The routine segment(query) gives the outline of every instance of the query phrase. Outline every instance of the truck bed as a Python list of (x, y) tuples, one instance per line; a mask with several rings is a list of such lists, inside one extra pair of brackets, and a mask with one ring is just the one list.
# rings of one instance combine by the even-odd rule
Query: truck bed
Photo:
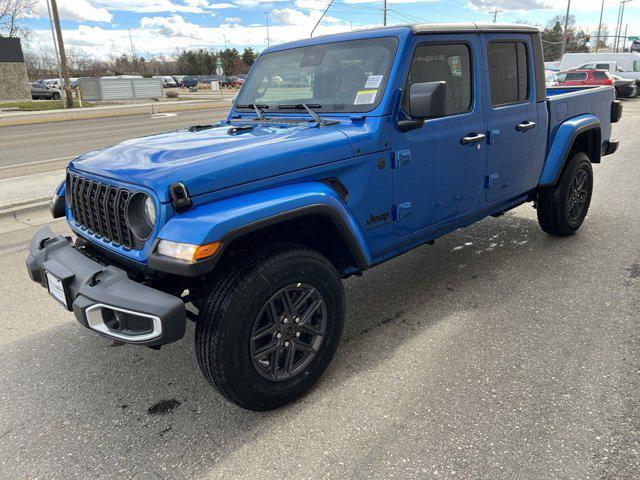
[(548, 148), (552, 145), (560, 125), (567, 120), (582, 115), (593, 114), (600, 120), (602, 140), (609, 140), (611, 136), (611, 106), (615, 98), (615, 90), (613, 86), (598, 86), (594, 87), (552, 87), (547, 89), (547, 100), (549, 116), (549, 123)]

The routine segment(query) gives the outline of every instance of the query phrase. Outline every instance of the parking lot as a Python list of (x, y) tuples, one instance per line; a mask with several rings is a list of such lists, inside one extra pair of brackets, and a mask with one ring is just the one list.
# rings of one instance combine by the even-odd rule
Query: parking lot
[[(594, 167), (594, 196), (588, 219), (577, 235), (562, 240), (545, 235), (540, 229), (530, 203), (499, 217), (485, 220), (346, 281), (348, 311), (344, 336), (334, 362), (317, 386), (298, 402), (269, 413), (251, 413), (227, 403), (201, 376), (195, 359), (192, 325), (183, 340), (158, 351), (111, 342), (86, 330), (27, 277), (24, 261), (29, 240), (37, 228), (29, 226), (0, 236), (1, 298), (0, 323), (0, 478), (173, 478), (177, 479), (234, 478), (374, 478), (500, 478), (636, 479), (640, 470), (640, 244), (640, 165), (638, 161), (640, 100), (625, 100), (623, 120), (614, 127), (614, 137), (621, 139), (620, 151)], [(141, 120), (130, 136), (139, 136), (151, 119)], [(43, 143), (27, 156), (32, 161), (43, 157)], [(52, 222), (54, 230), (68, 232), (63, 221)], [(83, 147), (82, 131), (73, 137), (77, 148)], [(73, 149), (60, 152), (60, 157), (76, 153)]]

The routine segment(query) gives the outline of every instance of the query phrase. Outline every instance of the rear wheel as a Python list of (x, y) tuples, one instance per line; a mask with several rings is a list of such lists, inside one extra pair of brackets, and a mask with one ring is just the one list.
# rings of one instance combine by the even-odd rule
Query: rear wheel
[(244, 408), (252, 410), (270, 410), (290, 402), (306, 392), (318, 379), (329, 364), (338, 346), (344, 319), (344, 293), (340, 277), (334, 266), (319, 253), (304, 247), (292, 245), (272, 245), (255, 254), (222, 268), (205, 303), (196, 327), (196, 353), (201, 370), (205, 376), (227, 399)]
[(572, 157), (565, 167), (557, 184), (553, 187), (542, 189), (538, 194), (538, 205), (537, 212), (539, 224), (544, 231), (555, 236), (566, 236), (574, 234), (581, 226), (587, 214), (590, 204), (593, 186), (593, 176), (591, 162), (588, 156), (582, 152), (578, 152)]

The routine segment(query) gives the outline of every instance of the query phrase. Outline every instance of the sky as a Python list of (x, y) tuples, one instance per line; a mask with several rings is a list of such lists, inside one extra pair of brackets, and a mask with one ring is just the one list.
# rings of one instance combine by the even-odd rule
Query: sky
[[(269, 44), (275, 44), (308, 37), (317, 21), (329, 4), (328, 0), (63, 0), (58, 0), (65, 45), (80, 48), (95, 56), (102, 58), (131, 52), (129, 29), (136, 54), (147, 58), (153, 55), (174, 55), (179, 49), (204, 48), (216, 50), (228, 46), (241, 50), (248, 46), (259, 52)], [(514, 23), (521, 21), (544, 26), (553, 16), (565, 14), (567, 5), (566, 0), (388, 0), (387, 25), (428, 22), (493, 22), (493, 10), (499, 10), (497, 21), (503, 23)], [(382, 0), (374, 2), (367, 0), (334, 0), (326, 15), (316, 30), (314, 36), (382, 25)], [(570, 13), (575, 15), (577, 24), (587, 29), (595, 36), (603, 0), (572, 0)], [(33, 43), (51, 47), (52, 41), (45, 0), (39, 0), (36, 17), (27, 21), (35, 33)], [(640, 0), (634, 0), (626, 4), (624, 23), (629, 25), (629, 35), (640, 35)], [(609, 31), (613, 34), (618, 13), (619, 0), (605, 0), (603, 22), (609, 26)], [(267, 18), (269, 27), (267, 36)]]

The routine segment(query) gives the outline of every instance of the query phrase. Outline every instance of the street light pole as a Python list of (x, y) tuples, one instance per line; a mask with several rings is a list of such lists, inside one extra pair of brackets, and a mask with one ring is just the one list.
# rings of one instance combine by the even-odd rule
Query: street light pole
[(598, 29), (596, 44), (595, 50), (596, 54), (598, 52), (601, 35), (602, 23), (604, 6), (605, 0), (602, 0), (602, 4), (601, 9), (599, 22)]
[(66, 54), (62, 35), (58, 11), (56, 0), (51, 0), (51, 9), (55, 27), (59, 50), (62, 72), (65, 84), (64, 87), (66, 95), (67, 104), (67, 108), (73, 108), (73, 97), (69, 78)]
[(266, 10), (265, 12), (266, 20), (267, 42), (267, 46), (269, 47), (270, 45), (269, 26), (269, 14)]
[[(622, 33), (623, 17), (624, 19), (625, 4), (633, 0), (621, 0), (621, 6), (620, 19), (619, 23), (620, 25), (618, 31), (618, 42), (616, 43), (616, 47), (615, 51), (617, 54), (620, 44), (620, 38), (619, 38)], [(625, 34), (625, 44), (626, 42), (626, 32)]]
[(565, 23), (563, 35), (563, 39), (561, 51), (560, 60), (561, 60), (564, 55), (566, 47), (567, 39), (567, 35), (569, 20), (569, 16), (571, 0), (567, 0), (567, 7), (565, 19)]

